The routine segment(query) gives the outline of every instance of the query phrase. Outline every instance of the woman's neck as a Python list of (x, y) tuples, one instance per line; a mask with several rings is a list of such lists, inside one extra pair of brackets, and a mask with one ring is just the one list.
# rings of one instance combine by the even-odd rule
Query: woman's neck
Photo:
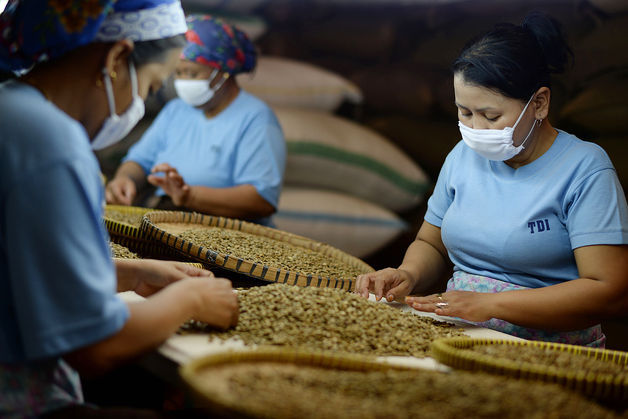
[(232, 75), (225, 83), (222, 89), (217, 92), (215, 99), (211, 100), (203, 109), (204, 115), (208, 118), (212, 118), (219, 114), (231, 104), (239, 94), (240, 88)]
[(524, 148), (523, 152), (511, 159), (505, 162), (508, 165), (514, 169), (518, 168), (533, 162), (544, 154), (549, 150), (557, 136), (558, 132), (553, 128), (547, 119), (546, 119), (536, 128), (537, 132), (533, 133), (534, 137), (529, 147)]

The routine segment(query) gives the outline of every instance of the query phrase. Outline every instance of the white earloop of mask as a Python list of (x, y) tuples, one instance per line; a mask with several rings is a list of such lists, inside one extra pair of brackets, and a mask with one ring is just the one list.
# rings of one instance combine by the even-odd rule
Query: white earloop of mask
[(145, 112), (144, 100), (139, 96), (137, 74), (133, 63), (129, 58), (128, 64), (131, 83), (132, 96), (132, 100), (130, 105), (122, 115), (117, 115), (115, 109), (115, 101), (112, 82), (106, 68), (103, 68), (103, 75), (110, 114), (104, 121), (100, 130), (94, 138), (91, 144), (92, 149), (97, 150), (110, 146), (123, 139), (142, 118)]

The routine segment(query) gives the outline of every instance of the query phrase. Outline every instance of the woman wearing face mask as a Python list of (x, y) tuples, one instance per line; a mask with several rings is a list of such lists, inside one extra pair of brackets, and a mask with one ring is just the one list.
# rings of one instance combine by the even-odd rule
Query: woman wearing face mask
[[(531, 13), (521, 25), (501, 25), (467, 45), (453, 65), (455, 98), (462, 140), (451, 152), (444, 163), (420, 231), (397, 269), (390, 268), (358, 277), (357, 292), (366, 297), (371, 290), (378, 299), (403, 299), (415, 309), (464, 319), (523, 338), (602, 347), (606, 339), (599, 324), (602, 319), (626, 314), (628, 306), (628, 213), (625, 196), (609, 158), (600, 147), (552, 127), (547, 118), (551, 99), (550, 73), (563, 71), (570, 53), (557, 22), (543, 14)], [(424, 293), (450, 273), (452, 265), (454, 273), (447, 285), (447, 292), (420, 297), (406, 296)]]
[(285, 145), (281, 129), (271, 109), (261, 101), (240, 89), (235, 78), (236, 74), (253, 70), (256, 60), (256, 49), (243, 32), (215, 18), (208, 16), (189, 16), (188, 21), (187, 43), (176, 71), (175, 87), (179, 98), (169, 102), (137, 144), (130, 149), (114, 178), (107, 186), (107, 203), (130, 205), (147, 182), (158, 187), (156, 194), (161, 198), (158, 204), (142, 204), (165, 209), (181, 208), (221, 216), (245, 219), (268, 225), (277, 207), (285, 164)]
[[(150, 90), (157, 90), (174, 69), (184, 41), (186, 23), (178, 0), (129, 0), (61, 3), (39, 0), (11, 1), (0, 18), (0, 70), (22, 75), (0, 84), (0, 203), (0, 417), (111, 417), (111, 412), (84, 406), (79, 374), (101, 372), (154, 348), (171, 335), (184, 322), (193, 317), (226, 329), (237, 321), (237, 300), (227, 279), (210, 279), (212, 274), (177, 263), (146, 260), (113, 263), (102, 219), (104, 196), (98, 164), (91, 150), (113, 143), (126, 134), (144, 113), (143, 100)], [(115, 293), (128, 289), (149, 297), (143, 302), (126, 304)]]

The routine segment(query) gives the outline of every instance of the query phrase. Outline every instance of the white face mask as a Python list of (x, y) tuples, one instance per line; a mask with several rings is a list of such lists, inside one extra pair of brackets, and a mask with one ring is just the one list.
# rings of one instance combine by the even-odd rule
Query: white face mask
[(524, 149), (524, 145), (530, 136), (534, 128), (541, 121), (536, 119), (527, 136), (519, 146), (515, 147), (513, 144), (513, 134), (516, 127), (529, 105), (534, 95), (533, 95), (523, 109), (513, 127), (507, 127), (503, 129), (476, 129), (470, 128), (463, 124), (459, 121), (458, 125), (463, 139), (466, 145), (482, 156), (490, 160), (499, 161), (505, 161), (510, 159), (518, 154)]
[(120, 116), (116, 114), (112, 83), (106, 68), (103, 68), (104, 80), (110, 112), (110, 114), (105, 120), (100, 130), (92, 142), (91, 146), (93, 150), (99, 150), (107, 147), (119, 141), (127, 135), (131, 130), (142, 118), (145, 112), (145, 106), (143, 101), (138, 92), (138, 86), (136, 70), (131, 60), (129, 60), (129, 70), (130, 74), (133, 100), (130, 105), (124, 113)]
[(213, 81), (219, 71), (214, 68), (208, 80), (197, 80), (175, 79), (174, 86), (178, 96), (187, 103), (192, 106), (199, 106), (203, 105), (211, 100), (216, 92), (222, 87), (229, 76), (229, 74), (225, 73), (222, 79), (212, 88), (210, 87), (211, 81)]

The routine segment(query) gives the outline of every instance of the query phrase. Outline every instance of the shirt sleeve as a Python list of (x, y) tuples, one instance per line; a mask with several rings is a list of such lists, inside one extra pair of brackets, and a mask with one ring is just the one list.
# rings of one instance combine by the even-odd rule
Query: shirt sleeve
[(440, 228), (445, 214), (452, 202), (454, 197), (454, 190), (449, 187), (450, 182), (449, 181), (451, 161), (455, 158), (453, 156), (456, 149), (454, 149), (447, 157), (441, 169), (433, 192), (428, 201), (428, 207), (424, 219), (429, 223)]
[(166, 143), (167, 133), (173, 117), (172, 114), (173, 102), (169, 102), (160, 112), (149, 127), (144, 133), (138, 142), (131, 146), (127, 154), (122, 160), (122, 162), (131, 161), (135, 162), (141, 166), (147, 175), (156, 163), (158, 153), (164, 149)]
[(628, 211), (625, 196), (614, 169), (602, 169), (590, 175), (579, 184), (575, 186), (574, 192), (567, 204), (567, 228), (571, 242), (572, 249), (589, 245), (611, 245), (628, 244)]
[(32, 176), (26, 176), (9, 191), (4, 214), (5, 231), (9, 263), (9, 278), (13, 307), (21, 338), (20, 344), (26, 359), (31, 360), (59, 355), (101, 340), (117, 332), (124, 324), (128, 316), (128, 307), (116, 294), (116, 276), (107, 241), (107, 234), (102, 221), (103, 191), (97, 172), (92, 165), (78, 160), (59, 164), (52, 164)]
[(262, 114), (255, 117), (244, 131), (237, 148), (234, 164), (234, 185), (250, 184), (254, 186), (259, 194), (274, 207), (277, 208), (285, 168), (286, 152), (285, 140), (280, 125), (269, 109), (267, 114)]

